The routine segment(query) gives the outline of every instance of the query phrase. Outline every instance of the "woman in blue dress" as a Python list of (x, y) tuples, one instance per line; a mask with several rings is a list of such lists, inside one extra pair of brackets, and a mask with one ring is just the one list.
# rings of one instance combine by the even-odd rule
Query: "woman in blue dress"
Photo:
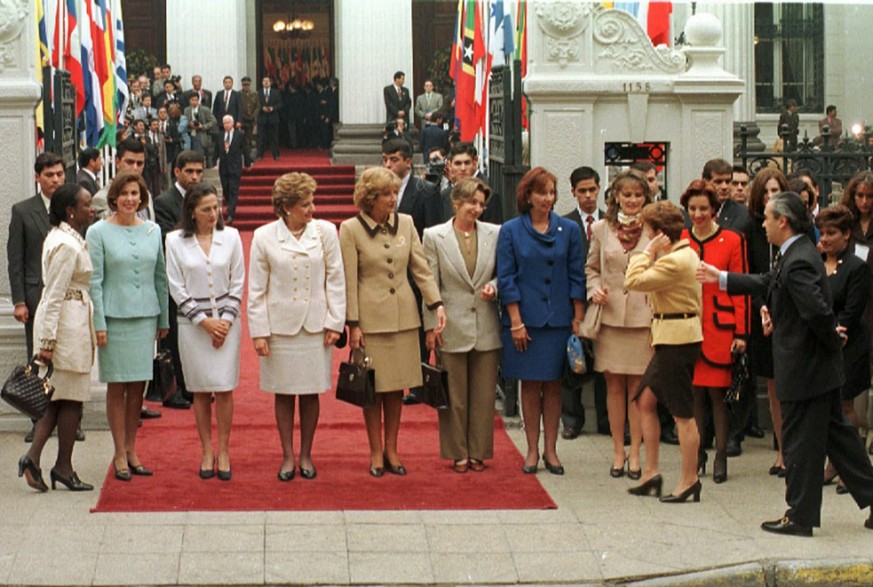
[(575, 223), (554, 213), (553, 208), (556, 201), (556, 177), (543, 167), (536, 167), (524, 175), (517, 189), (517, 209), (520, 215), (502, 225), (498, 238), (497, 259), (498, 288), (502, 309), (503, 374), (504, 378), (521, 380), (522, 409), (528, 447), (523, 467), (523, 473), (531, 474), (537, 472), (539, 457), (540, 420), (544, 430), (543, 460), (547, 470), (560, 476), (565, 472), (555, 451), (561, 411), (561, 379), (565, 367), (567, 339), (584, 318), (585, 280), (581, 233)]

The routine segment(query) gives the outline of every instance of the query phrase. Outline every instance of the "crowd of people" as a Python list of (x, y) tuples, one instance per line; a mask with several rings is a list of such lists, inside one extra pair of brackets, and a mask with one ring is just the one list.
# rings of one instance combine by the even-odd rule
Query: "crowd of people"
[[(528, 171), (517, 186), (514, 218), (501, 223), (490, 187), (478, 174), (475, 147), (459, 142), (449, 151), (445, 187), (412, 174), (412, 148), (402, 137), (383, 143), (383, 166), (365, 170), (354, 187), (357, 215), (336, 226), (316, 218), (317, 183), (306, 173), (288, 173), (276, 179), (271, 195), (277, 220), (256, 230), (246, 264), (239, 232), (225, 224), (215, 188), (202, 182), (205, 155), (183, 149), (172, 163), (177, 181), (155, 198), (143, 174), (147, 156), (137, 140), (122, 142), (116, 156), (119, 171), (108, 187), (92, 194), (91, 154), (82, 156), (80, 183), (64, 186), (63, 161), (51, 152), (38, 156), (35, 169), (39, 193), (12, 209), (7, 252), (16, 318), (26, 325), (28, 352), (55, 366), (53, 405), (35, 425), (32, 447), (19, 461), (19, 474), (37, 491), (48, 490), (39, 464), (45, 441), (57, 427), (60, 447), (49, 480), (75, 490), (93, 489), (74, 473), (72, 454), (95, 347), (101, 381), (107, 384), (107, 415), (114, 446), (111, 464), (119, 482), (153, 474), (137, 455), (136, 436), (157, 342), (174, 356), (178, 393), (190, 395), (201, 442), (200, 478), (231, 481), (233, 393), (238, 386), (242, 311), (260, 364), (260, 390), (273, 395), (282, 458), (276, 473), (280, 482), (317, 477), (313, 447), (323, 394), (330, 386), (332, 349), (346, 335), (350, 349), (365, 354), (375, 374), (375, 404), (363, 409), (370, 476), (407, 475), (397, 442), (404, 404), (421, 401), (422, 363), (436, 353), (448, 374), (449, 408), (439, 412), (440, 455), (456, 473), (483, 472), (493, 456), (493, 417), (497, 377), (519, 382), (526, 443), (521, 473), (565, 473), (557, 448), (562, 419), (565, 440), (577, 437), (585, 418), (579, 395), (590, 379), (597, 394), (597, 429), (613, 438), (608, 475), (640, 481), (628, 493), (658, 496), (663, 503), (700, 502), (710, 446), (714, 446), (713, 483), (728, 481), (728, 457), (740, 454), (744, 434), (758, 434), (754, 377), (766, 379), (778, 452), (770, 474), (786, 478), (787, 514), (762, 526), (770, 532), (808, 536), (818, 524), (823, 487), (836, 479), (862, 508), (873, 505), (873, 469), (864, 450), (853, 400), (870, 388), (873, 174), (864, 171), (851, 179), (839, 204), (820, 209), (818, 187), (809, 172), (786, 177), (777, 169), (762, 169), (754, 177), (720, 159), (709, 161), (676, 203), (660, 200), (643, 170), (619, 172), (609, 186), (604, 210), (599, 208), (600, 177), (591, 167), (579, 167), (569, 177), (576, 208), (564, 218), (555, 213), (559, 178), (541, 166)], [(671, 493), (664, 494), (658, 453), (666, 429), (675, 429), (682, 466)], [(567, 338), (584, 332), (591, 341), (591, 373), (581, 379), (567, 371)], [(728, 407), (727, 390), (735, 384), (734, 364), (742, 353), (749, 355), (752, 375)], [(169, 407), (186, 407), (182, 396), (167, 398)], [(300, 423), (299, 448), (294, 447), (295, 411)], [(211, 439), (213, 403), (219, 438)], [(248, 305), (241, 304), (248, 269)]]

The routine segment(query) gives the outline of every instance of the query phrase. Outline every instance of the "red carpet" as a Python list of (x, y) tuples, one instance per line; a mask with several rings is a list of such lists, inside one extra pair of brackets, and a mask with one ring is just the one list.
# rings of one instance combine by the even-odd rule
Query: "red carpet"
[[(115, 480), (110, 467), (94, 512), (316, 510), (544, 509), (557, 507), (535, 476), (521, 474), (522, 457), (504, 431), (500, 417), (495, 422), (495, 455), (483, 473), (454, 474), (448, 461), (440, 460), (436, 411), (423, 405), (403, 408), (399, 440), (401, 460), (409, 472), (405, 478), (388, 474), (378, 479), (368, 475), (369, 453), (361, 410), (336, 400), (331, 390), (321, 396), (321, 414), (314, 441), (313, 460), (319, 474), (313, 481), (297, 477), (289, 483), (280, 483), (276, 477), (282, 458), (273, 415), (272, 395), (258, 390), (258, 359), (254, 353), (244, 319), (240, 386), (234, 393), (235, 411), (231, 442), (232, 482), (199, 479), (200, 449), (192, 410), (181, 411), (161, 408), (163, 418), (145, 422), (138, 435), (137, 448), (141, 461), (156, 472), (154, 477), (134, 477), (130, 483)], [(347, 356), (348, 349), (335, 352), (334, 365)], [(243, 233), (247, 258), (252, 235)], [(295, 449), (299, 442), (299, 433), (295, 433)]]
[(358, 213), (352, 202), (355, 181), (355, 167), (351, 165), (332, 165), (325, 151), (311, 150), (283, 150), (279, 160), (274, 160), (268, 155), (263, 159), (255, 163), (251, 170), (244, 171), (241, 180), (238, 204), (233, 225), (241, 230), (252, 230), (276, 218), (271, 201), (272, 188), (276, 179), (283, 174), (296, 171), (308, 173), (315, 179), (317, 186), (315, 201), (317, 216), (338, 225), (344, 220)]

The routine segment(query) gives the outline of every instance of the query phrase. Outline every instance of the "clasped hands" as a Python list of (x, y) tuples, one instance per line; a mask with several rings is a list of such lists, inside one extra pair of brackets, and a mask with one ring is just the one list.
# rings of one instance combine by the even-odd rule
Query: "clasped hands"
[(200, 324), (201, 327), (205, 329), (211, 338), (213, 348), (219, 348), (223, 345), (232, 325), (231, 321), (215, 318), (205, 318)]

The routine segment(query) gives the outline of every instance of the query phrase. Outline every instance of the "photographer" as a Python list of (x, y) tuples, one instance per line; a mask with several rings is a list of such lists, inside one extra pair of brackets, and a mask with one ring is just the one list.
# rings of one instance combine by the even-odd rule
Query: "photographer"
[(432, 123), (424, 125), (420, 133), (419, 145), (422, 155), (430, 153), (431, 149), (438, 146), (448, 153), (449, 146), (448, 133), (443, 127), (443, 123), (445, 119), (445, 114), (441, 111), (437, 111), (431, 115), (430, 122)]
[(427, 151), (423, 151), (426, 163), (426, 170), (423, 178), (430, 183), (435, 185), (440, 192), (452, 185), (447, 175), (446, 156), (446, 149), (436, 146), (431, 148)]
[(207, 167), (211, 167), (213, 164), (211, 160), (214, 154), (213, 147), (213, 139), (212, 134), (218, 128), (218, 124), (212, 112), (209, 108), (200, 106), (199, 99), (199, 95), (195, 93), (189, 96), (189, 105), (185, 110), (185, 115), (188, 121), (188, 128), (191, 139), (191, 150), (207, 157)]

